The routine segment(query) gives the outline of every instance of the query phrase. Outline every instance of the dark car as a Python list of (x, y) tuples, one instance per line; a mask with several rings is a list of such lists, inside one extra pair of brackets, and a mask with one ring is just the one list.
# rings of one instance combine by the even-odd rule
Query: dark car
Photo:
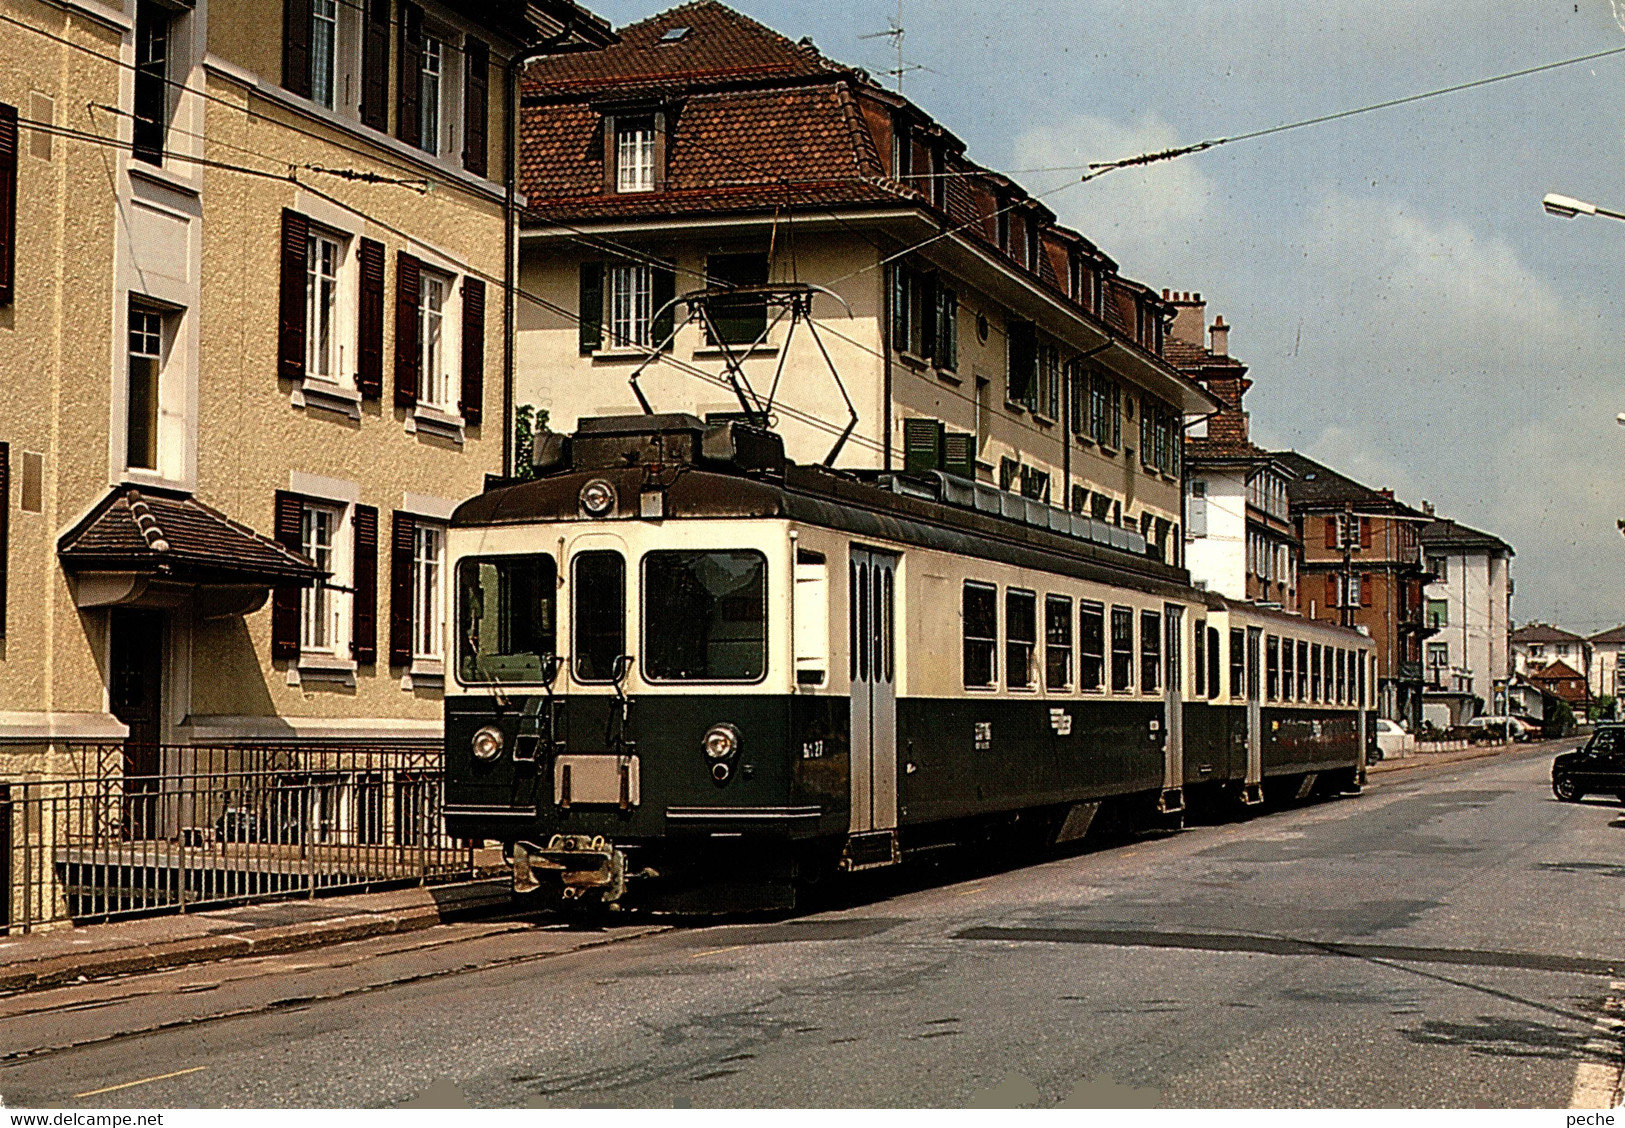
[(1552, 770), (1552, 789), (1558, 799), (1568, 802), (1577, 802), (1589, 794), (1600, 793), (1613, 794), (1625, 802), (1625, 724), (1600, 725), (1585, 746), (1572, 752), (1561, 754), (1554, 759)]

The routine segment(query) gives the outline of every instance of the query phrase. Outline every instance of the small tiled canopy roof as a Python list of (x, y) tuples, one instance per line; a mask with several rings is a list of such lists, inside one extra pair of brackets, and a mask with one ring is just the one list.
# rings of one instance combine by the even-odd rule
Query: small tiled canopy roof
[(1515, 629), (1511, 634), (1511, 639), (1514, 644), (1525, 643), (1567, 642), (1572, 643), (1579, 643), (1584, 641), (1581, 636), (1567, 630), (1547, 624), (1536, 622)]
[(323, 575), (311, 561), (187, 495), (158, 490), (117, 487), (58, 542), (58, 554), (67, 572), (134, 572), (159, 575), (176, 581), (207, 584), (308, 585)]

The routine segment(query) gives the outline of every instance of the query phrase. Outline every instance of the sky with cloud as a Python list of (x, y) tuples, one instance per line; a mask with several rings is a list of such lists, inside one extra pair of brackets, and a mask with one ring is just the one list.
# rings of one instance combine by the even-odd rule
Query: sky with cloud
[[(1013, 173), (1057, 212), (1118, 260), (1125, 274), (1159, 288), (1199, 291), (1232, 326), (1231, 351), (1251, 366), (1254, 439), (1317, 457), (1364, 481), (1503, 537), (1517, 549), (1515, 619), (1543, 618), (1590, 634), (1625, 621), (1625, 430), (1613, 421), (1625, 408), (1625, 222), (1546, 217), (1539, 199), (1553, 190), (1625, 211), (1625, 54), (1075, 183), (1075, 172), (1039, 172), (1241, 133), (1624, 46), (1613, 0), (1414, 0), (1376, 5), (1367, 0), (1175, 0), (1150, 6), (1100, 0), (1026, 0), (1021, 5), (904, 0), (905, 56), (923, 68), (905, 76), (905, 93), (965, 141), (972, 159)], [(896, 2), (739, 0), (734, 6), (795, 39), (809, 34), (828, 56), (878, 73), (893, 65), (887, 40), (862, 38), (896, 19)], [(607, 0), (588, 5), (619, 26), (666, 8), (645, 0)]]

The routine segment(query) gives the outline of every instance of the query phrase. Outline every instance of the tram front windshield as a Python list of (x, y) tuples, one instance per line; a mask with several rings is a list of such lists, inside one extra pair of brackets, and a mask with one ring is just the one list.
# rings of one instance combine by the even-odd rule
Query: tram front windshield
[(463, 560), (459, 567), (459, 678), (465, 683), (537, 683), (545, 681), (544, 662), (555, 654), (556, 563), (550, 555), (540, 554)]
[(648, 553), (644, 559), (644, 676), (655, 681), (759, 681), (765, 674), (767, 654), (766, 558), (760, 553), (748, 551), (664, 551)]

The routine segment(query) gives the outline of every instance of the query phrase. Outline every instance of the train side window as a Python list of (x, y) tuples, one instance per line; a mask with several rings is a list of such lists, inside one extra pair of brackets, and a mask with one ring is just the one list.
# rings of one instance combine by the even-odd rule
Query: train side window
[(1148, 694), (1156, 693), (1160, 687), (1161, 657), (1161, 614), (1155, 611), (1142, 611), (1140, 644), (1141, 664), (1141, 692)]
[(1133, 638), (1134, 631), (1133, 612), (1132, 608), (1113, 606), (1112, 611), (1112, 692), (1127, 692), (1132, 689), (1134, 657)]
[(1205, 620), (1195, 620), (1193, 634), (1194, 643), (1192, 656), (1193, 660), (1193, 672), (1194, 696), (1200, 698), (1206, 696), (1206, 627)]
[(767, 560), (757, 551), (683, 551), (651, 551), (643, 557), (644, 678), (660, 681), (757, 682), (766, 675), (768, 644), (767, 619)]
[(1104, 605), (1081, 600), (1078, 607), (1079, 623), (1079, 677), (1080, 689), (1087, 691), (1097, 691), (1103, 688), (1104, 680), (1105, 643)]
[(875, 658), (877, 678), (883, 676), (883, 680), (888, 683), (894, 681), (894, 569), (877, 567), (881, 582), (877, 596), (880, 602), (877, 612), (877, 626), (880, 651)]
[(1206, 644), (1208, 655), (1209, 678), (1207, 695), (1210, 700), (1217, 700), (1222, 693), (1221, 681), (1222, 677), (1221, 654), (1222, 642), (1220, 632), (1217, 628), (1209, 627), (1207, 631)]
[(1045, 629), (1045, 688), (1052, 691), (1064, 691), (1072, 685), (1072, 602), (1068, 596), (1051, 594), (1046, 596)]
[(1338, 648), (1336, 657), (1337, 704), (1345, 704), (1347, 699), (1346, 690), (1346, 663), (1347, 651)]
[(997, 589), (991, 585), (968, 581), (964, 585), (962, 599), (963, 677), (966, 688), (992, 688), (997, 681)]
[(1298, 641), (1297, 648), (1298, 682), (1297, 695), (1298, 701), (1306, 701), (1310, 700), (1309, 685), (1310, 673), (1309, 669), (1310, 659), (1309, 643), (1305, 641)]
[(1295, 683), (1294, 662), (1295, 648), (1293, 640), (1289, 638), (1284, 638), (1281, 645), (1282, 679), (1282, 700), (1289, 701), (1293, 700)]
[(824, 684), (829, 662), (829, 590), (827, 557), (822, 553), (798, 548), (796, 555), (793, 615), (794, 657), (797, 684), (815, 686)]
[(534, 555), (464, 559), (458, 565), (458, 677), (464, 684), (545, 682), (544, 665), (556, 652), (555, 623), (556, 597), (556, 565), (552, 555)]
[(870, 643), (871, 633), (871, 597), (869, 568), (867, 564), (858, 564), (856, 568), (857, 633), (853, 637), (852, 644), (857, 656), (857, 676), (864, 681), (869, 681), (869, 666), (872, 650)]
[(1278, 700), (1280, 695), (1280, 638), (1272, 634), (1266, 637), (1266, 700)]
[(1323, 700), (1327, 703), (1332, 703), (1334, 696), (1334, 670), (1333, 665), (1334, 659), (1332, 646), (1325, 646), (1322, 653), (1324, 695)]
[(1033, 592), (1014, 589), (1006, 589), (1006, 657), (1008, 686), (1013, 689), (1029, 689), (1034, 687), (1034, 654), (1036, 647), (1036, 596)]
[(1246, 699), (1245, 684), (1245, 635), (1242, 629), (1231, 629), (1229, 642), (1230, 698), (1239, 701)]
[(625, 560), (618, 551), (590, 551), (577, 554), (572, 563), (572, 641), (574, 676), (579, 683), (606, 683), (614, 680), (616, 659), (625, 653)]
[(1367, 669), (1366, 656), (1365, 652), (1359, 652), (1356, 657), (1357, 665), (1357, 694), (1355, 702), (1356, 706), (1363, 709), (1366, 705), (1367, 685), (1366, 675)]
[(1310, 666), (1311, 672), (1311, 700), (1317, 704), (1323, 702), (1322, 685), (1322, 647), (1319, 643), (1312, 645)]

